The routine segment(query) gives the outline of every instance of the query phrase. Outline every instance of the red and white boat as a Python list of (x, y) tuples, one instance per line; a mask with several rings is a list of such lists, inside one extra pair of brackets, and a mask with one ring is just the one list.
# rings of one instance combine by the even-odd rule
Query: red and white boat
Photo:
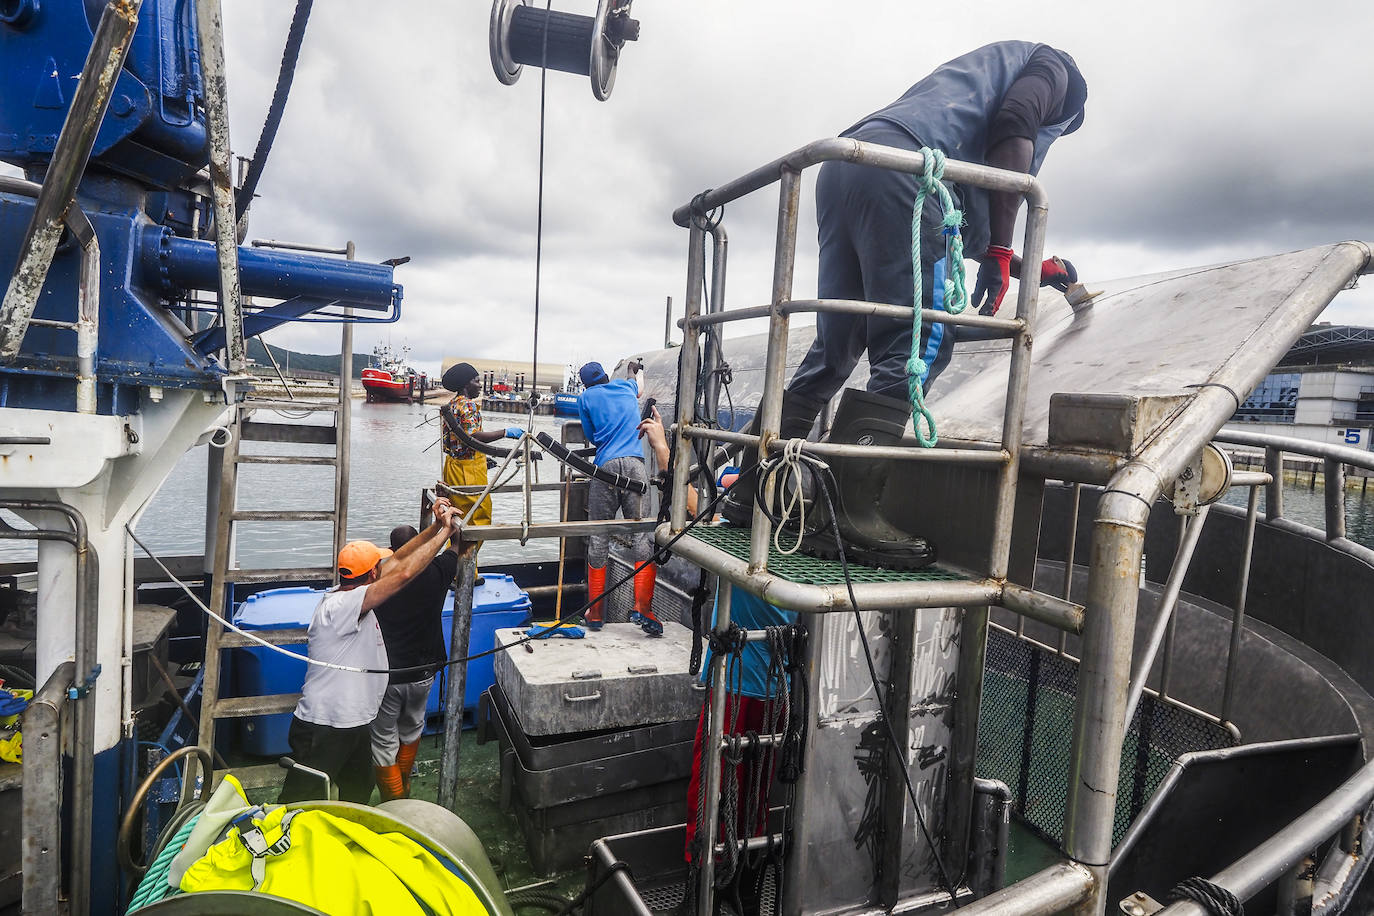
[(368, 402), (385, 401), (408, 402), (417, 397), (422, 397), (429, 380), (426, 376), (413, 370), (404, 362), (409, 348), (404, 346), (399, 356), (387, 346), (382, 345), (373, 349), (372, 364), (362, 370), (361, 378)]

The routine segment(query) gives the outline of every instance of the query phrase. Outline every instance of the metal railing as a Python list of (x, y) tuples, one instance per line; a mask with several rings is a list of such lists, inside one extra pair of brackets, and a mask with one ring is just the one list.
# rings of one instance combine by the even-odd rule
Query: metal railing
[[(779, 437), (790, 315), (806, 311), (857, 314), (914, 321), (916, 307), (835, 299), (792, 299), (801, 172), (827, 161), (841, 161), (916, 174), (925, 166), (922, 154), (848, 139), (823, 139), (810, 144), (717, 189), (705, 192), (674, 213), (676, 223), (690, 229), (686, 298), (676, 406), (677, 454), (691, 454), (693, 442), (703, 440), (757, 448), (761, 459), (784, 448)], [(896, 448), (837, 443), (805, 443), (802, 450), (814, 456), (922, 461), (997, 469), (998, 479), (986, 568), (966, 581), (855, 583), (853, 596), (867, 610), (910, 610), (916, 607), (966, 607), (961, 652), (956, 720), (963, 723), (952, 758), (969, 763), (953, 775), (959, 793), (971, 794), (976, 724), (990, 604), (1004, 604), (1030, 616), (1077, 630), (1082, 623), (1082, 609), (1064, 600), (1006, 584), (1030, 360), (1030, 329), (1034, 322), (1047, 217), (1047, 197), (1034, 176), (949, 160), (944, 171), (947, 180), (1024, 196), (1029, 204), (1015, 318), (1003, 319), (920, 308), (921, 321), (979, 328), (1013, 340), (999, 447), (950, 449)], [(768, 572), (768, 556), (773, 524), (756, 501), (747, 561), (688, 538), (675, 548), (680, 555), (722, 577), (717, 602), (717, 633), (729, 627), (731, 588), (738, 585), (780, 606), (804, 613), (851, 610), (847, 587), (802, 585)], [(725, 234), (708, 215), (715, 209), (776, 182), (780, 186), (771, 299), (769, 305), (724, 310)], [(720, 358), (719, 330), (726, 322), (770, 318), (757, 435), (721, 430), (715, 426), (714, 382)], [(713, 700), (704, 762), (707, 836), (714, 836), (719, 816), (721, 738), (724, 730), (725, 684), (720, 672), (723, 655), (712, 658)], [(678, 461), (673, 470), (670, 521), (656, 532), (661, 544), (687, 527), (687, 498), (692, 476), (691, 461)], [(714, 861), (706, 855), (699, 874), (698, 907), (703, 916), (710, 914), (714, 900)], [(701, 333), (707, 333), (707, 424), (697, 422)], [(715, 239), (710, 313), (702, 314), (707, 232)], [(799, 881), (788, 881), (784, 911), (800, 912)], [(958, 802), (951, 834), (957, 848), (969, 826)]]

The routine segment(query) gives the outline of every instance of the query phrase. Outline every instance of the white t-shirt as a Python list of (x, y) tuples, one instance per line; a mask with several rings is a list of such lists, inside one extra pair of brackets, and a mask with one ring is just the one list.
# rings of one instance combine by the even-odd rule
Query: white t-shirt
[[(388, 669), (389, 663), (381, 630), (373, 611), (360, 616), (368, 586), (361, 586), (347, 591), (331, 590), (320, 599), (308, 629), (308, 653), (310, 658), (342, 665), (379, 670)], [(295, 717), (314, 724), (338, 728), (349, 728), (370, 724), (376, 716), (388, 683), (388, 674), (366, 674), (311, 665), (307, 669), (301, 697), (294, 711)]]

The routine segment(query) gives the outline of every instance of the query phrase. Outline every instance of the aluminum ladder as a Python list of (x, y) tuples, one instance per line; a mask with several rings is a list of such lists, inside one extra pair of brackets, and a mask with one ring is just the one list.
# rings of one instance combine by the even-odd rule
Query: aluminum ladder
[[(272, 568), (245, 568), (234, 563), (235, 525), (240, 522), (331, 522), (333, 527), (331, 558), (338, 555), (346, 536), (349, 463), (349, 385), (343, 386), (339, 402), (245, 400), (236, 406), (230, 441), (222, 448), (214, 545), (213, 572), (209, 605), (214, 611), (229, 617), (232, 586), (279, 582), (338, 582), (335, 566)], [(333, 507), (325, 510), (246, 510), (237, 506), (239, 466), (246, 464), (333, 467)], [(198, 745), (213, 749), (217, 720), (292, 712), (299, 697), (299, 693), (221, 698), (222, 650), (257, 645), (211, 618), (207, 622)], [(245, 454), (240, 445), (246, 441), (334, 446), (333, 455)], [(246, 788), (276, 785), (284, 774), (275, 764), (236, 768), (234, 772)], [(258, 411), (284, 411), (333, 414), (333, 425), (265, 421), (254, 416)], [(277, 646), (305, 644), (308, 635), (305, 628), (258, 630), (255, 635)], [(195, 779), (188, 760), (187, 780)]]

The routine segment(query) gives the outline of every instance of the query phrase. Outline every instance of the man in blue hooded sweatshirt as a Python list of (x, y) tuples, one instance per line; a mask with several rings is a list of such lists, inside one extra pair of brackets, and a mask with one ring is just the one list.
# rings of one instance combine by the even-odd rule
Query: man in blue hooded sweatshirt
[[(647, 476), (641, 443), (638, 374), (643, 365), (635, 361), (628, 364), (629, 377), (610, 380), (600, 363), (590, 362), (578, 371), (585, 389), (579, 398), (578, 411), (586, 438), (596, 446), (595, 465), (617, 475), (647, 483)], [(589, 482), (588, 515), (592, 521), (614, 519), (618, 509), (626, 519), (640, 520), (644, 496), (594, 478)], [(632, 622), (637, 622), (650, 636), (661, 636), (664, 629), (652, 610), (652, 599), (656, 581), (656, 566), (650, 562), (635, 574)], [(587, 538), (588, 601), (594, 601), (604, 594), (609, 550), (609, 534), (592, 534)], [(631, 536), (631, 557), (637, 567), (649, 560), (653, 553), (649, 532), (638, 532)], [(600, 630), (604, 616), (603, 600), (590, 607), (584, 617), (589, 629)]]
[[(841, 136), (905, 150), (938, 149), (950, 158), (1037, 175), (1051, 143), (1083, 124), (1086, 83), (1069, 54), (1034, 42), (1004, 41), (990, 44), (943, 64), (892, 103), (849, 127)], [(917, 190), (916, 176), (847, 162), (826, 162), (818, 173), (816, 191), (819, 246), (818, 297), (913, 306), (914, 292), (911, 225)], [(829, 440), (889, 445), (899, 443), (911, 413), (906, 367), (911, 351), (911, 320), (826, 312), (817, 314), (816, 339), (784, 392), (780, 438), (805, 438), (824, 405), (838, 392), (866, 350), (871, 371), (866, 392), (847, 390), (841, 400)], [(964, 213), (964, 252), (980, 262), (972, 304), (987, 316), (996, 313), (1021, 264), (1011, 247), (1021, 196), (946, 182), (954, 203)], [(895, 530), (877, 518), (852, 518), (841, 509), (837, 520), (851, 560), (897, 568), (911, 568), (931, 562), (935, 552), (922, 540)], [(927, 195), (921, 218), (922, 307), (936, 308), (934, 272), (948, 251), (938, 195)], [(922, 328), (919, 354), (927, 366), (927, 387), (949, 361), (955, 328), (927, 321)], [(883, 468), (871, 460), (831, 459), (842, 507), (846, 492), (863, 493), (877, 482), (859, 479)], [(753, 486), (733, 489), (723, 511), (732, 523), (748, 526), (753, 508)], [(1071, 263), (1053, 257), (1042, 264), (1040, 283), (1064, 290), (1077, 279)], [(758, 456), (746, 452), (743, 469), (748, 471)]]

